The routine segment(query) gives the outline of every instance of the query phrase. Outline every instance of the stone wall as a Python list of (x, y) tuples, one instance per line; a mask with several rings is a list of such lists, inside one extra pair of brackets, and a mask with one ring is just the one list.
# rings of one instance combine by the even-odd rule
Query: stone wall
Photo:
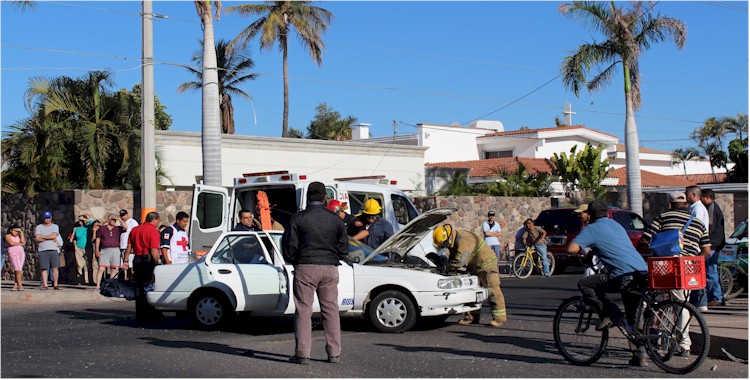
[[(104, 222), (110, 213), (118, 213), (120, 209), (127, 209), (136, 220), (141, 221), (140, 208), (141, 210), (140, 191), (120, 190), (73, 190), (48, 193), (40, 193), (33, 197), (27, 197), (19, 195), (10, 195), (2, 198), (2, 217), (3, 239), (10, 225), (17, 224), (25, 231), (27, 240), (25, 249), (27, 253), (24, 265), (24, 280), (38, 280), (41, 274), (38, 257), (36, 253), (36, 245), (33, 241), (34, 227), (42, 221), (38, 217), (47, 209), (53, 213), (53, 222), (59, 225), (63, 240), (67, 239), (78, 216), (84, 214), (91, 218)], [(157, 211), (161, 217), (162, 224), (174, 224), (176, 214), (180, 211), (190, 213), (192, 198), (192, 191), (161, 191), (156, 193)], [(76, 272), (74, 254), (65, 252), (66, 267), (60, 268), (60, 280), (64, 282), (74, 282)], [(2, 269), (2, 280), (11, 279), (10, 263), (8, 261)], [(93, 253), (88, 249), (88, 257)], [(87, 270), (92, 274), (92, 267)]]
[[(521, 197), (469, 196), (435, 196), (431, 197), (416, 197), (413, 201), (418, 210), (422, 212), (439, 207), (451, 207), (459, 210), (447, 221), (455, 227), (474, 231), (481, 232), (481, 225), (487, 218), (487, 212), (493, 210), (497, 213), (496, 220), (500, 223), (502, 230), (501, 243), (513, 243), (515, 234), (523, 225), (523, 221), (528, 218), (535, 219), (542, 210), (552, 207), (551, 198)], [(660, 213), (667, 211), (668, 203), (666, 193), (660, 193), (648, 192), (643, 194), (644, 218), (648, 224), (655, 219)], [(725, 217), (725, 232), (728, 237), (735, 230), (735, 221), (734, 214), (735, 210), (734, 197), (733, 193), (716, 193), (716, 202), (721, 208)], [(618, 207), (625, 209), (627, 205), (627, 193), (609, 193), (609, 204)]]
[[(647, 223), (651, 222), (660, 214), (668, 210), (668, 200), (667, 193), (648, 192), (643, 194), (643, 202), (644, 218)], [(720, 207), (724, 215), (725, 223), (725, 232), (728, 237), (735, 230), (735, 195), (732, 193), (716, 193), (716, 202)], [(608, 193), (609, 199), (609, 204), (623, 209), (627, 208), (627, 193)]]
[(418, 197), (413, 200), (420, 213), (438, 207), (449, 207), (458, 209), (447, 221), (455, 227), (472, 231), (481, 232), (481, 224), (487, 220), (487, 213), (491, 210), (496, 211), (496, 220), (500, 225), (502, 229), (501, 243), (508, 243), (512, 246), (516, 232), (523, 227), (523, 221), (529, 218), (535, 219), (541, 211), (551, 207), (551, 199), (546, 197), (507, 197), (485, 196), (435, 196), (431, 197)]

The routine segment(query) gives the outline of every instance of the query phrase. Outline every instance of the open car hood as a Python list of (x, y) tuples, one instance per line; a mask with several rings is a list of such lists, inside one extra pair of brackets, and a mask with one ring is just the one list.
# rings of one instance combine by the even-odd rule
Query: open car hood
[(394, 253), (402, 257), (421, 241), (427, 234), (432, 232), (432, 228), (446, 220), (448, 216), (457, 211), (455, 208), (436, 208), (428, 211), (420, 215), (411, 221), (376, 249), (371, 252), (360, 264), (364, 264), (377, 255), (387, 255), (389, 253)]

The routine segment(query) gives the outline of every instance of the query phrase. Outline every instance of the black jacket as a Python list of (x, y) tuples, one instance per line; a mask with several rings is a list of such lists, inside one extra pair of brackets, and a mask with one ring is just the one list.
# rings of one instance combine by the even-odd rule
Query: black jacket
[(712, 250), (719, 251), (725, 246), (725, 222), (723, 213), (719, 205), (714, 202), (707, 207), (709, 215), (709, 237), (712, 246)]
[(326, 209), (322, 203), (318, 202), (310, 203), (306, 210), (299, 212), (292, 216), (289, 229), (285, 230), (282, 246), (285, 258), (294, 264), (340, 265), (339, 261), (348, 255), (348, 240), (344, 223), (337, 215)]

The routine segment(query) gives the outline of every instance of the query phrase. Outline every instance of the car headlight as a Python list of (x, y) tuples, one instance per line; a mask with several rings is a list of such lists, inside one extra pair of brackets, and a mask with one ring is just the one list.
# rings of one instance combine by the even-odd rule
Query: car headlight
[(460, 288), (462, 287), (462, 283), (461, 279), (455, 278), (449, 278), (447, 279), (441, 279), (439, 280), (437, 285), (439, 289), (453, 289)]

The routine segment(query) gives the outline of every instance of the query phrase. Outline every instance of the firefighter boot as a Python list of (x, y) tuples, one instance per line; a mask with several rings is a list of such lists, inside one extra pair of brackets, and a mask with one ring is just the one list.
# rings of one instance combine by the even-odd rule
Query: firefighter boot
[(458, 322), (459, 324), (463, 325), (478, 324), (480, 319), (480, 315), (479, 313), (467, 312), (466, 314), (465, 312), (463, 319)]
[(489, 324), (490, 326), (498, 328), (502, 326), (506, 321), (504, 320), (496, 319), (492, 319)]

